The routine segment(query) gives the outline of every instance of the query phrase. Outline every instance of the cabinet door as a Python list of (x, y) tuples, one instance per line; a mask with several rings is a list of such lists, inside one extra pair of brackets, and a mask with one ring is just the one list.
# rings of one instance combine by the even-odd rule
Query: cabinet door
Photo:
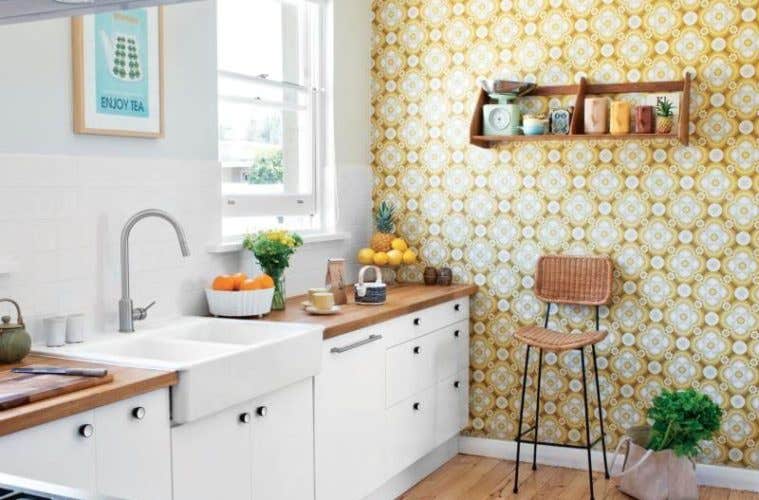
[(440, 382), (455, 375), (461, 370), (468, 367), (469, 343), (469, 325), (467, 320), (465, 320), (443, 328), (430, 335), (437, 337), (435, 356), (435, 366), (436, 382)]
[(313, 411), (313, 379), (309, 378), (257, 399), (253, 401), (252, 452), (253, 469), (252, 476), (254, 500), (314, 500)]
[(435, 379), (436, 358), (443, 331), (428, 334), (393, 347), (387, 350), (386, 376), (387, 380), (387, 407), (392, 406), (420, 391), (434, 385)]
[(93, 411), (88, 411), (14, 433), (0, 438), (0, 472), (95, 492), (95, 441), (98, 431), (93, 424)]
[(120, 498), (126, 498), (138, 500), (171, 498), (171, 455), (169, 401), (168, 389), (141, 395), (106, 406), (94, 410), (95, 427), (97, 431), (96, 444), (97, 466), (97, 488), (99, 493)]
[(392, 468), (388, 472), (391, 477), (401, 471), (432, 450), (434, 446), (434, 439), (435, 411), (434, 407), (435, 387), (431, 387), (419, 393), (387, 410), (387, 464)]
[(385, 354), (385, 345), (382, 330), (371, 327), (330, 339), (324, 343), (323, 350), (322, 370), (315, 380), (316, 481), (317, 500), (354, 500), (363, 498), (382, 484), (385, 479), (384, 462)]
[(435, 413), (435, 446), (439, 445), (456, 435), (467, 425), (468, 417), (468, 370), (463, 370), (456, 375), (439, 383), (436, 390)]
[(174, 500), (223, 498), (233, 500), (251, 500), (251, 430), (252, 410), (249, 406), (239, 406), (202, 419), (172, 428), (172, 459)]

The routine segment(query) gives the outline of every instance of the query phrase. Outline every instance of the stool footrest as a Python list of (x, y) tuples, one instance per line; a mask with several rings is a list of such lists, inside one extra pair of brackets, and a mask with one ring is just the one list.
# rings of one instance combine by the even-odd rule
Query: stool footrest
[(521, 433), (519, 437), (521, 438), (523, 436), (534, 431), (535, 430), (535, 426), (531, 426), (526, 430)]
[[(538, 441), (537, 445), (577, 449), (586, 449), (589, 447), (586, 445), (580, 445), (560, 443), (546, 442), (542, 441)], [(527, 440), (521, 439), (521, 435), (517, 440), (517, 442), (521, 442), (527, 444), (534, 444), (533, 440)], [(591, 448), (600, 442), (601, 438), (600, 437), (593, 441), (590, 445), (590, 449)]]

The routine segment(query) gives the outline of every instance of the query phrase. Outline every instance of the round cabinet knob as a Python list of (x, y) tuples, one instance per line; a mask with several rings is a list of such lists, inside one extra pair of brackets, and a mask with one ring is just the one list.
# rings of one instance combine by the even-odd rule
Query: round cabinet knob
[(417, 318), (419, 317), (415, 318), (414, 317), (413, 323), (415, 326), (419, 326), (421, 323), (421, 318)]
[(421, 410), (422, 407), (420, 402), (414, 402), (412, 406), (415, 411), (417, 411)]
[(460, 335), (460, 329), (459, 331), (458, 329), (454, 331), (454, 337), (458, 338)]
[(455, 381), (453, 384), (454, 388), (458, 388), (457, 389), (460, 387), (460, 383), (459, 381)]
[(457, 304), (454, 305), (454, 309), (457, 313), (458, 312), (461, 310), (461, 305), (457, 303)]
[(146, 413), (146, 412), (145, 408), (140, 406), (141, 407), (135, 407), (132, 411), (131, 413), (134, 419), (141, 420), (145, 417)]
[(419, 346), (415, 346), (413, 349), (413, 353), (416, 354), (420, 354), (421, 352), (421, 347)]
[(265, 406), (261, 406), (256, 409), (256, 414), (261, 417), (265, 417), (268, 413), (268, 408)]
[(242, 423), (246, 423), (244, 424), (250, 423), (251, 419), (251, 414), (248, 412), (244, 412), (239, 415), (239, 421)]
[(79, 435), (85, 438), (90, 438), (94, 433), (94, 429), (93, 425), (89, 424), (84, 424), (79, 427), (78, 431)]

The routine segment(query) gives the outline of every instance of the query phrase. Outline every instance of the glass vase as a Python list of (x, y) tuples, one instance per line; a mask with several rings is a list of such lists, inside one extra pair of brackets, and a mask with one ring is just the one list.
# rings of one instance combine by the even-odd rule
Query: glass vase
[(279, 275), (277, 276), (271, 275), (274, 281), (274, 290), (272, 302), (272, 310), (284, 310), (286, 305), (286, 300), (285, 279), (284, 275)]

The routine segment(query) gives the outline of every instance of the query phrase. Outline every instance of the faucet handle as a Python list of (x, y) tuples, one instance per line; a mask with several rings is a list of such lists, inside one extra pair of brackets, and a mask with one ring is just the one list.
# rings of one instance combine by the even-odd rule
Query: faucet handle
[(144, 320), (147, 316), (148, 310), (156, 304), (156, 301), (153, 301), (144, 307), (138, 307), (133, 309), (133, 320)]

